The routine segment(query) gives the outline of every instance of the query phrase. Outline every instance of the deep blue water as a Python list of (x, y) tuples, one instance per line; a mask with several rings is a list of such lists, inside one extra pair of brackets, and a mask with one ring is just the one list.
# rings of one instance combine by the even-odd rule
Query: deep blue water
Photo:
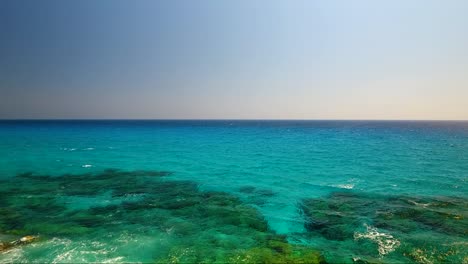
[[(416, 121), (254, 121), (222, 120), (200, 121), (187, 120), (169, 121), (0, 121), (0, 154), (1, 206), (5, 211), (0, 219), (0, 241), (12, 241), (26, 234), (40, 236), (39, 240), (27, 245), (21, 245), (0, 253), (0, 261), (49, 262), (118, 261), (145, 262), (164, 261), (171, 257), (184, 261), (226, 261), (226, 254), (245, 254), (241, 245), (247, 245), (245, 233), (238, 233), (239, 227), (234, 224), (218, 223), (206, 226), (185, 215), (189, 211), (167, 211), (164, 228), (157, 224), (143, 228), (139, 221), (146, 223), (164, 213), (153, 208), (121, 216), (112, 229), (108, 229), (114, 210), (109, 205), (149, 203), (150, 199), (168, 199), (173, 196), (157, 196), (146, 191), (137, 193), (131, 186), (160, 186), (160, 180), (141, 178), (136, 184), (131, 177), (138, 177), (138, 171), (169, 172), (160, 179), (166, 184), (194, 184), (193, 194), (180, 193), (174, 198), (186, 200), (197, 195), (218, 191), (237, 199), (241, 205), (258, 212), (268, 225), (268, 232), (283, 236), (292, 245), (304, 245), (321, 251), (328, 262), (351, 262), (361, 260), (373, 262), (468, 262), (467, 217), (468, 181), (468, 122)], [(105, 221), (83, 226), (74, 217), (78, 213), (93, 217), (96, 208), (106, 208), (109, 213)], [(42, 217), (41, 204), (46, 202), (54, 205), (47, 214), (52, 219), (48, 225), (25, 223)], [(198, 227), (186, 232), (174, 234), (166, 230), (178, 229), (178, 225), (169, 223), (185, 220)], [(96, 181), (91, 178), (109, 169), (137, 173), (107, 176), (107, 181)], [(53, 228), (68, 220), (75, 222), (66, 226), (87, 228), (85, 232), (60, 232)], [(202, 253), (197, 246), (219, 239), (215, 251)], [(93, 192), (79, 193), (78, 181)], [(17, 216), (5, 216), (14, 212), (28, 216), (29, 221)], [(253, 237), (252, 247), (260, 243)], [(65, 187), (68, 180), (76, 185)], [(56, 188), (70, 188), (59, 192)], [(117, 190), (127, 195), (116, 195)], [(26, 178), (23, 173), (33, 173)]]

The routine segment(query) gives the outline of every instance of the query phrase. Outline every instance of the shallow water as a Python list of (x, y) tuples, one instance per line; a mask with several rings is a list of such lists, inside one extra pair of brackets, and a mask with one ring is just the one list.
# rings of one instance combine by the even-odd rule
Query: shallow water
[(239, 262), (243, 260), (276, 259), (300, 261), (304, 258), (320, 260), (318, 249), (328, 262), (372, 262), (395, 263), (468, 262), (467, 218), (468, 184), (468, 122), (270, 121), (1, 121), (0, 126), (0, 206), (0, 240), (6, 242), (27, 235), (38, 235), (39, 239), (33, 243), (12, 248), (0, 253), (0, 262), (204, 262)]

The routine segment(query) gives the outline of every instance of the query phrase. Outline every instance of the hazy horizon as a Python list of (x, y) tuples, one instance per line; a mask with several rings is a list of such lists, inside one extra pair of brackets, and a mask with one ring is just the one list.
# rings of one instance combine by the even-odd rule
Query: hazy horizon
[(339, 1), (184, 1), (114, 1), (2, 0), (0, 7), (0, 119), (63, 119), (254, 120), (406, 120), (468, 121), (468, 33), (468, 1), (380, 1), (360, 0), (351, 2)]
[(309, 122), (307, 121), (316, 122), (328, 122), (326, 121), (335, 122), (333, 121), (340, 122), (464, 122), (462, 123), (468, 122), (468, 119), (277, 119), (273, 118), (267, 119), (249, 118), (251, 119), (227, 118), (222, 119), (216, 118), (130, 118), (126, 119), (122, 118), (0, 118), (0, 121), (46, 121), (44, 122), (51, 121), (119, 121), (235, 121), (274, 121)]

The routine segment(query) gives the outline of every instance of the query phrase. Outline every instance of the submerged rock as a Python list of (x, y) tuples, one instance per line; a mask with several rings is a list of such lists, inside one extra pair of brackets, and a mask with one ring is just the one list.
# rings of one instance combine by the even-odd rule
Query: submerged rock
[(9, 242), (0, 242), (0, 252), (9, 250), (13, 248), (28, 244), (29, 244), (37, 240), (38, 240), (39, 237), (37, 236), (27, 235), (29, 236), (25, 236), (13, 241)]
[(19, 239), (12, 242), (11, 243), (15, 245), (21, 245), (31, 243), (38, 239), (38, 236), (27, 235), (29, 236), (25, 236)]
[[(277, 235), (269, 227), (267, 222), (258, 210), (242, 202), (239, 198), (224, 192), (200, 191), (196, 182), (171, 180), (163, 177), (170, 172), (106, 170), (100, 173), (70, 174), (59, 176), (36, 176), (32, 174), (22, 174), (5, 184), (0, 181), (0, 232), (18, 235), (38, 234), (49, 241), (60, 241), (69, 245), (79, 240), (77, 247), (98, 248), (110, 259), (117, 259), (122, 262), (201, 263), (223, 263), (246, 259), (253, 263), (319, 263), (324, 261), (319, 252), (307, 247), (301, 247), (289, 244), (284, 236)], [(119, 252), (131, 252), (135, 246), (144, 247), (146, 251), (140, 252), (135, 256), (107, 255)], [(80, 256), (80, 261), (100, 262), (89, 254), (90, 249), (85, 249), (86, 255)], [(15, 241), (14, 245), (21, 245), (32, 242), (36, 237), (24, 236), (23, 240)], [(36, 260), (32, 252), (29, 259), (27, 254), (22, 261)], [(102, 243), (113, 243), (112, 252)], [(52, 251), (50, 258), (55, 258), (56, 251), (65, 250), (60, 248)], [(72, 246), (67, 246), (70, 251), (78, 254)], [(130, 234), (121, 239), (117, 239), (125, 234)], [(44, 262), (52, 262), (52, 259), (45, 259)], [(262, 195), (271, 195), (269, 191)], [(83, 203), (92, 203), (82, 207)], [(63, 252), (62, 256), (70, 256)]]
[(266, 247), (257, 247), (249, 249), (229, 259), (229, 263), (251, 263), (274, 264), (280, 264), (284, 263), (293, 264), (311, 264), (326, 263), (325, 258), (317, 251), (304, 246), (291, 245), (283, 241), (278, 241), (274, 240), (273, 243), (269, 242)]
[(249, 194), (254, 192), (256, 188), (253, 186), (243, 186), (239, 188), (239, 192), (244, 193), (245, 193)]
[[(305, 228), (309, 237), (323, 238), (343, 246), (348, 247), (350, 251), (356, 253), (356, 259), (362, 262), (384, 257), (391, 262), (414, 262), (419, 263), (440, 262), (463, 263), (468, 257), (468, 243), (467, 236), (468, 228), (467, 216), (468, 200), (457, 197), (420, 197), (375, 195), (350, 191), (336, 192), (327, 197), (303, 200), (299, 205), (305, 219)], [(373, 249), (369, 254), (361, 249)]]

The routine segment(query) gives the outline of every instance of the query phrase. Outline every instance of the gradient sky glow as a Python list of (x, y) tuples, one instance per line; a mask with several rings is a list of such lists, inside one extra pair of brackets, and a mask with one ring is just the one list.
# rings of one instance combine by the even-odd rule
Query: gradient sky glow
[(468, 119), (468, 0), (395, 0), (383, 1), (367, 0), (279, 1), (241, 0), (159, 1), (79, 0), (75, 1), (59, 0), (0, 0), (0, 118), (98, 118), (277, 119)]

